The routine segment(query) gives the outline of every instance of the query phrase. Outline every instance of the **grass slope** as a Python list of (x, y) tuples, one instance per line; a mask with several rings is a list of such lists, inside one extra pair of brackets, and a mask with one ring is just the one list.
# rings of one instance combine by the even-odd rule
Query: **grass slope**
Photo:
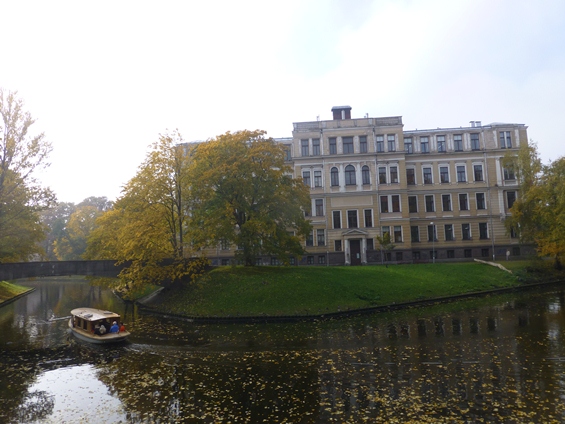
[(30, 287), (25, 287), (18, 285), (9, 283), (5, 281), (0, 281), (0, 306), (4, 302), (11, 299), (20, 294), (30, 290)]
[(152, 305), (163, 311), (198, 316), (232, 316), (318, 314), (341, 310), (362, 308), (465, 293), (504, 287), (516, 286), (520, 284), (513, 275), (494, 267), (482, 264), (466, 262), (451, 264), (421, 264), (415, 265), (347, 267), (224, 267), (216, 269), (209, 273), (205, 280), (193, 285), (166, 291)]

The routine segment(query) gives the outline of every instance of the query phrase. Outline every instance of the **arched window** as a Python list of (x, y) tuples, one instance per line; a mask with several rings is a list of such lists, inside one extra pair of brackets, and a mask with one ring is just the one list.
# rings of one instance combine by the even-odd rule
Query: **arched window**
[(345, 184), (348, 185), (356, 185), (356, 180), (355, 167), (351, 165), (347, 165), (345, 169)]
[(339, 172), (337, 167), (333, 167), (331, 170), (331, 186), (339, 186)]
[(370, 183), (370, 174), (369, 167), (366, 165), (362, 167), (362, 180), (364, 185), (369, 185)]

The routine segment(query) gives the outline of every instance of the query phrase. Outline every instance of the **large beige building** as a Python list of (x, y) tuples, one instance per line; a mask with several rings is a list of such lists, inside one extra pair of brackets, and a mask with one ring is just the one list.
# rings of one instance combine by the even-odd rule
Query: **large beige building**
[[(527, 142), (527, 127), (522, 124), (493, 123), (486, 125), (474, 120), (467, 127), (404, 131), (401, 116), (374, 118), (368, 117), (353, 119), (350, 106), (332, 107), (333, 120), (294, 123), (292, 138), (277, 139), (287, 146), (287, 160), (292, 164), (296, 177), (301, 177), (310, 188), (312, 205), (309, 214), (314, 231), (304, 243), (308, 253), (299, 263), (311, 265), (357, 265), (389, 262), (400, 263), (458, 260), (474, 258), (491, 259), (519, 256), (528, 253), (515, 236), (506, 232), (504, 221), (517, 195), (518, 182), (512, 169), (504, 169), (502, 158), (510, 151), (516, 151), (520, 145)], [(395, 246), (392, 251), (383, 251), (375, 238), (389, 232)], [(231, 252), (219, 251), (214, 263), (227, 263)], [(275, 264), (277, 258), (258, 258), (258, 263)]]

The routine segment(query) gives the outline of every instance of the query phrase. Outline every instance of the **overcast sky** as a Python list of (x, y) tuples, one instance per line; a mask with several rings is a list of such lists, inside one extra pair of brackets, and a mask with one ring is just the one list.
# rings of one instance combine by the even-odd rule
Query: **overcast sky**
[(469, 126), (469, 121), (522, 123), (528, 125), (529, 138), (537, 142), (544, 163), (565, 156), (565, 143), (562, 128), (565, 123), (565, 1), (535, 0), (444, 0), (244, 1), (13, 1), (0, 3), (3, 36), (0, 87), (18, 92), (36, 121), (35, 132), (44, 131), (54, 148), (49, 169), (40, 178), (57, 193), (58, 200), (77, 203), (89, 196), (104, 196), (114, 200), (145, 158), (149, 146), (161, 133), (178, 128), (187, 141), (204, 140), (229, 131), (263, 129), (272, 137), (291, 137), (293, 122), (331, 119), (332, 105), (351, 105), (353, 118), (403, 115), (404, 130)]

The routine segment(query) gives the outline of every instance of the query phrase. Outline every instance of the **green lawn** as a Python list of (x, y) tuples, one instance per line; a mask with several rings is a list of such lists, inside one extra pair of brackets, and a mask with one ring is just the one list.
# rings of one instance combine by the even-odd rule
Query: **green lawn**
[(18, 285), (9, 283), (5, 281), (0, 281), (0, 304), (20, 294), (30, 290), (30, 287), (25, 287)]
[(214, 270), (207, 275), (205, 280), (179, 289), (170, 289), (158, 298), (153, 305), (163, 311), (197, 316), (276, 315), (317, 314), (349, 309), (355, 309), (458, 294), (519, 285), (517, 277), (495, 267), (477, 263), (467, 262), (450, 264), (431, 264), (353, 267), (223, 267)]

